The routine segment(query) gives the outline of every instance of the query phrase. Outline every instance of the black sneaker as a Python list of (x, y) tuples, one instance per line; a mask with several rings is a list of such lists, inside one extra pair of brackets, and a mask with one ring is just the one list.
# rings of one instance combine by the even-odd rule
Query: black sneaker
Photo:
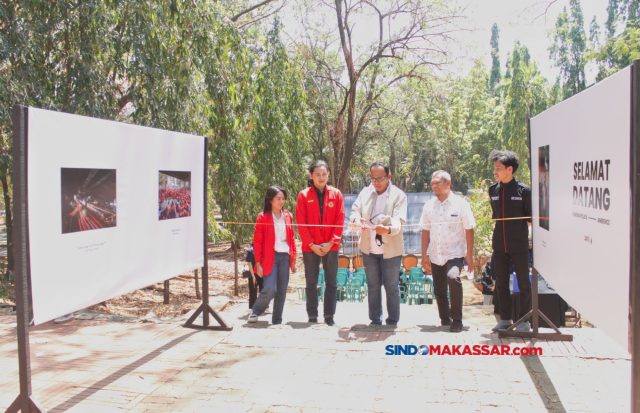
[(318, 319), (316, 318), (309, 318), (308, 323), (317, 323), (318, 321)]
[(462, 320), (454, 320), (451, 325), (450, 330), (452, 332), (461, 332), (463, 329), (463, 325), (461, 321)]
[(325, 323), (330, 326), (336, 325), (335, 324), (333, 317), (328, 317), (326, 318), (325, 319)]
[(380, 326), (383, 324), (380, 322), (372, 322), (374, 321), (370, 322), (369, 327), (375, 327)]
[(452, 321), (449, 317), (448, 319), (441, 320), (441, 326), (447, 326), (451, 325)]

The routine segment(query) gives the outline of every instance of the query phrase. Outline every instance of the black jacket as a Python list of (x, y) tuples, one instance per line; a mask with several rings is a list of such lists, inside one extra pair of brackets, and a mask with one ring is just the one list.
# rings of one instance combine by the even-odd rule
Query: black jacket
[(532, 209), (531, 194), (531, 188), (524, 184), (514, 179), (506, 184), (499, 182), (490, 186), (489, 191), (491, 205), (493, 214), (491, 218), (496, 219), (526, 217), (522, 219), (496, 221), (493, 236), (493, 249), (507, 253), (518, 252), (525, 252), (529, 250), (528, 237), (528, 227), (527, 222), (531, 222)]

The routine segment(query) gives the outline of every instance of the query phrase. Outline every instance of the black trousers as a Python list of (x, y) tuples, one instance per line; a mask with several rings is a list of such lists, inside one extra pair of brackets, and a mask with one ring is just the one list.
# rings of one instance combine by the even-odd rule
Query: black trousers
[[(464, 259), (462, 258), (455, 258), (447, 261), (443, 266), (432, 263), (432, 268), (434, 288), (434, 294), (436, 298), (440, 319), (444, 321), (452, 319), (462, 321), (463, 288), (461, 282), (460, 275)], [(447, 287), (450, 293), (451, 303), (450, 305), (447, 293)]]
[(259, 293), (263, 288), (263, 283), (264, 279), (256, 274), (255, 275), (256, 282), (254, 283), (251, 277), (248, 278), (249, 294), (249, 309), (252, 309), (255, 302)]
[(531, 283), (529, 277), (529, 251), (522, 252), (508, 253), (494, 250), (493, 266), (495, 264), (497, 289), (499, 297), (499, 306), (500, 316), (502, 320), (510, 320), (512, 315), (510, 291), (509, 286), (510, 275), (509, 270), (510, 264), (513, 263), (520, 292), (520, 306), (518, 314), (526, 314), (531, 308)]

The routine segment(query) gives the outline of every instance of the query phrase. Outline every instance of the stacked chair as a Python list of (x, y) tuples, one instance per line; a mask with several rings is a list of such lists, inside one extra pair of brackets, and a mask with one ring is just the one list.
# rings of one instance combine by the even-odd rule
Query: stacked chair
[(425, 275), (422, 268), (418, 266), (418, 259), (414, 254), (404, 256), (402, 261), (403, 267), (400, 277), (405, 283), (406, 287), (401, 286), (400, 291), (401, 299), (401, 303), (406, 303), (410, 305), (416, 305), (422, 303), (428, 303), (430, 298), (432, 303), (435, 298), (432, 281)]
[[(348, 256), (341, 255), (338, 259), (337, 286), (337, 300), (351, 302), (363, 302), (368, 292), (366, 279), (366, 275), (361, 256), (357, 256), (350, 260)], [(323, 301), (326, 288), (325, 280), (324, 269), (320, 267), (318, 281), (318, 297), (319, 301)], [(301, 301), (306, 301), (306, 287), (297, 287), (298, 297)], [(353, 264), (353, 272), (348, 271)]]

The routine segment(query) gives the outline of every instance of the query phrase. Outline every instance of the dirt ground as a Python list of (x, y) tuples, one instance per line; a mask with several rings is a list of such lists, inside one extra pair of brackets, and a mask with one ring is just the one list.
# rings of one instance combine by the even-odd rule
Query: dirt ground
[[(145, 316), (151, 311), (159, 317), (173, 317), (180, 316), (197, 307), (201, 300), (196, 298), (194, 274), (190, 272), (174, 278), (170, 280), (170, 304), (164, 305), (164, 284), (160, 283), (123, 295), (114, 298), (102, 304), (91, 306), (90, 310), (108, 314), (128, 316)], [(249, 243), (242, 245), (238, 252), (238, 266), (239, 276), (238, 283), (239, 295), (234, 295), (235, 277), (235, 271), (233, 251), (228, 243), (210, 247), (208, 255), (209, 263), (209, 281), (210, 295), (225, 295), (235, 301), (248, 299), (249, 292), (247, 281), (241, 277), (241, 273), (245, 266), (246, 251), (249, 247)], [(290, 274), (290, 280), (288, 292), (288, 299), (297, 300), (297, 286), (305, 286), (304, 269), (299, 241), (297, 247), (299, 252), (296, 262), (297, 272)], [(464, 305), (482, 304), (484, 296), (463, 276)], [(11, 288), (8, 297), (7, 303), (14, 303), (14, 293)], [(199, 271), (198, 278), (201, 286), (201, 276)]]
[[(181, 315), (197, 307), (200, 302), (196, 297), (195, 288), (195, 282), (193, 273), (188, 273), (170, 280), (170, 305), (163, 304), (164, 291), (163, 282), (107, 301), (107, 307), (96, 305), (91, 310), (112, 314), (135, 316), (143, 316), (152, 311), (159, 317), (173, 317)], [(248, 300), (249, 293), (247, 280), (241, 277), (241, 273), (245, 266), (246, 251), (250, 245), (246, 244), (242, 245), (238, 252), (238, 266), (239, 276), (238, 283), (239, 295), (234, 295), (235, 277), (233, 251), (228, 243), (209, 248), (209, 286), (211, 295), (225, 295), (234, 300)], [(290, 274), (288, 293), (288, 300), (297, 300), (297, 286), (305, 286), (304, 270), (300, 245), (298, 242), (297, 248), (299, 252), (296, 262), (297, 272)], [(464, 298), (464, 305), (482, 304), (484, 296), (463, 276)]]

